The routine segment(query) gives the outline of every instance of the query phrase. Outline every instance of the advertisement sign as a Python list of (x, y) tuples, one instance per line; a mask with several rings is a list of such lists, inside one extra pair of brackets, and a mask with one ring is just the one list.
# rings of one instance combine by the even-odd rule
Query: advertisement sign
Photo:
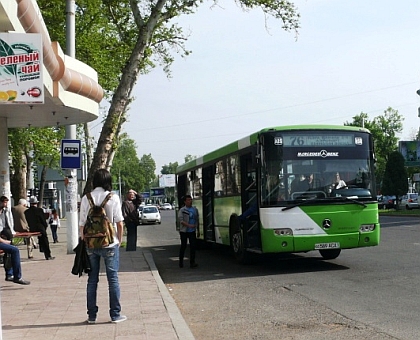
[(44, 103), (44, 96), (42, 72), (43, 63), (42, 48), (42, 39), (41, 34), (2, 33), (1, 33), (0, 34), (0, 104), (30, 103)]
[(150, 192), (141, 192), (140, 195), (141, 195), (143, 200), (150, 198)]
[(164, 174), (158, 176), (159, 178), (159, 186), (162, 187), (175, 187), (175, 175), (173, 174)]
[(165, 195), (165, 189), (163, 188), (151, 188), (150, 191), (150, 197), (164, 197)]
[(405, 166), (420, 166), (420, 141), (400, 141), (399, 144), (399, 152), (403, 155), (405, 162)]

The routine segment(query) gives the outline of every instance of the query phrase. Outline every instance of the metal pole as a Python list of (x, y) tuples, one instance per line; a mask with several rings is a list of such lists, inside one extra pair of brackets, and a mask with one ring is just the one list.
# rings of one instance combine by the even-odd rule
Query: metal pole
[[(77, 169), (68, 169), (66, 172), (66, 212), (67, 224), (66, 222), (67, 230), (67, 253), (72, 255), (73, 249), (77, 246), (78, 240), (78, 216), (77, 201), (78, 197), (77, 190)], [(75, 0), (66, 0), (66, 55), (75, 58)], [(65, 131), (65, 139), (76, 139), (76, 125), (67, 125)]]
[(120, 169), (119, 171), (119, 192), (120, 200), (122, 203), (122, 199), (121, 184), (121, 178)]

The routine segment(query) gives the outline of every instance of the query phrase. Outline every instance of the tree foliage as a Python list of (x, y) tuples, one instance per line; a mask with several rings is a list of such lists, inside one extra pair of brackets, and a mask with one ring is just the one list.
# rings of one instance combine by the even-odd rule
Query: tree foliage
[[(91, 190), (91, 182), (94, 172), (111, 164), (121, 127), (127, 119), (127, 113), (132, 100), (131, 93), (140, 75), (159, 65), (169, 74), (171, 65), (174, 60), (174, 53), (185, 57), (190, 53), (185, 46), (187, 38), (180, 26), (174, 20), (183, 15), (192, 14), (202, 2), (201, 0), (180, 1), (176, 0), (154, 0), (150, 1), (138, 0), (81, 0), (77, 2), (76, 21), (76, 55), (78, 59), (89, 64), (98, 71), (100, 83), (111, 97), (110, 107), (100, 135), (89, 172), (85, 192)], [(238, 0), (237, 3), (245, 10), (259, 8), (268, 16), (281, 20), (283, 30), (296, 32), (299, 27), (299, 16), (293, 3), (288, 0)], [(38, 0), (38, 4), (48, 27), (54, 34), (53, 38), (58, 40), (63, 46), (63, 24), (65, 20), (64, 2), (60, 0)]]
[(129, 189), (133, 189), (139, 192), (149, 188), (150, 182), (154, 179), (155, 163), (151, 155), (144, 155), (140, 160), (137, 155), (137, 147), (135, 141), (131, 139), (130, 140), (126, 134), (122, 134), (111, 168), (111, 172), (115, 189), (119, 188), (121, 182), (121, 194), (124, 195)]
[(145, 154), (141, 157), (140, 162), (140, 167), (142, 175), (143, 181), (145, 183), (145, 187), (144, 188), (146, 191), (150, 189), (150, 186), (152, 182), (156, 179), (155, 173), (156, 169), (156, 164), (151, 155), (152, 154)]
[[(59, 169), (61, 140), (64, 138), (64, 127), (33, 128), (15, 128), (9, 129), (8, 135), (9, 145), (9, 149), (11, 160), (11, 188), (12, 196), (15, 200), (21, 198), (26, 198), (28, 186), (30, 169), (32, 168), (37, 176), (36, 180), (40, 189), (40, 196), (39, 200), (42, 201), (46, 170), (50, 168), (53, 169)], [(37, 174), (33, 164), (41, 166), (43, 171)]]
[(371, 131), (374, 141), (376, 160), (376, 168), (375, 173), (378, 184), (380, 188), (384, 178), (385, 166), (391, 153), (397, 150), (398, 146), (398, 140), (397, 133), (401, 133), (403, 129), (403, 125), (404, 117), (398, 113), (399, 112), (390, 107), (385, 110), (383, 115), (375, 117), (373, 120), (369, 120), (368, 114), (362, 112), (358, 115), (354, 116), (352, 122), (345, 122), (344, 125), (349, 126), (363, 126)]
[(403, 155), (397, 151), (392, 151), (389, 155), (386, 165), (385, 170), (382, 188), (382, 193), (385, 195), (396, 195), (396, 202), (398, 202), (400, 197), (408, 192), (408, 188), (407, 173), (404, 164), (405, 163)]
[(178, 162), (171, 163), (171, 162), (167, 165), (163, 165), (161, 170), (161, 174), (175, 174), (178, 166)]

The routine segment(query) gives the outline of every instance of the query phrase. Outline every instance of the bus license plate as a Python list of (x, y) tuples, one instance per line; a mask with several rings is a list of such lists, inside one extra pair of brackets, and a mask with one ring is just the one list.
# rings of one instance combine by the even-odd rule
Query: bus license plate
[(329, 243), (321, 243), (315, 244), (315, 250), (326, 249), (335, 249), (340, 248), (340, 243), (338, 242), (331, 242)]

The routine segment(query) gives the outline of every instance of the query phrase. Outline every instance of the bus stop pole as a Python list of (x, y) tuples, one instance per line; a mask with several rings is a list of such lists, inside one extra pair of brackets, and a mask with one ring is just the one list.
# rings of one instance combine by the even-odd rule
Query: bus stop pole
[[(66, 185), (66, 207), (67, 229), (67, 253), (72, 255), (73, 249), (77, 246), (78, 240), (78, 223), (77, 200), (78, 199), (77, 190), (78, 185), (77, 180), (77, 169), (67, 169), (65, 181)], [(66, 55), (75, 58), (75, 0), (66, 0)], [(65, 139), (76, 139), (76, 125), (67, 125), (65, 128)]]

